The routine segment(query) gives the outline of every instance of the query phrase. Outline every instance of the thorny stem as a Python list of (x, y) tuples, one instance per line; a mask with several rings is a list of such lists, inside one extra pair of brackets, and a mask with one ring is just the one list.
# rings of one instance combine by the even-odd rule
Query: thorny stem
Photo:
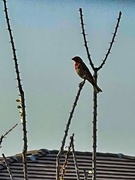
[[(113, 35), (112, 40), (111, 40), (109, 48), (102, 63), (101, 64), (98, 68), (95, 67), (90, 56), (89, 49), (87, 43), (86, 35), (84, 27), (84, 23), (83, 18), (82, 10), (81, 8), (79, 9), (80, 13), (81, 25), (82, 32), (84, 43), (84, 44), (87, 54), (90, 64), (94, 72), (95, 83), (97, 84), (97, 75), (98, 71), (102, 68), (105, 63), (107, 59), (109, 54), (110, 54), (115, 39), (118, 29), (121, 18), (122, 13), (120, 12), (119, 11), (119, 16), (117, 22)], [(96, 180), (96, 156), (97, 140), (97, 95), (94, 91), (93, 98), (93, 104), (94, 102), (93, 109), (93, 145), (92, 162), (92, 180)]]
[(86, 38), (86, 34), (85, 31), (86, 33), (84, 26), (83, 16), (82, 12), (82, 8), (79, 9), (80, 13), (81, 26), (82, 32), (84, 43), (84, 44), (87, 54), (89, 61), (90, 64), (94, 72), (95, 69), (100, 70), (103, 66), (105, 63), (107, 59), (109, 54), (110, 54), (113, 44), (115, 41), (115, 39), (119, 26), (122, 14), (121, 10), (119, 13), (119, 15), (117, 21), (117, 22), (113, 35), (112, 40), (111, 40), (109, 48), (106, 54), (104, 59), (101, 64), (98, 68), (95, 67), (93, 63), (90, 55), (88, 46), (87, 42), (88, 42)]
[(74, 133), (70, 138), (71, 140), (72, 145), (71, 143), (72, 151), (72, 152), (74, 163), (75, 168), (76, 172), (77, 180), (80, 180), (79, 170), (78, 167), (76, 155), (74, 145)]
[(88, 177), (87, 179), (88, 176), (88, 172), (87, 174), (86, 170), (84, 170), (84, 180), (88, 180)]
[(15, 124), (13, 127), (8, 130), (5, 134), (0, 137), (0, 148), (3, 140), (6, 136), (7, 135), (19, 124)]
[(106, 54), (104, 59), (101, 64), (97, 69), (98, 70), (100, 70), (103, 66), (105, 63), (107, 59), (109, 54), (110, 54), (113, 44), (115, 41), (115, 39), (119, 26), (122, 14), (120, 10), (119, 15), (117, 21), (117, 22), (113, 35), (112, 40), (111, 40), (109, 48)]
[[(93, 144), (92, 149), (93, 147), (92, 156), (92, 180), (96, 180), (96, 156), (97, 140), (97, 94), (94, 90), (93, 95), (93, 138), (92, 136), (93, 142), (92, 140)], [(94, 71), (94, 76), (95, 82), (97, 85), (97, 71)]]
[(18, 88), (20, 97), (21, 97), (22, 114), (22, 120), (23, 120), (22, 124), (23, 132), (23, 137), (24, 145), (22, 155), (23, 163), (24, 179), (25, 180), (29, 179), (28, 178), (27, 169), (27, 137), (26, 122), (26, 118), (25, 101), (25, 97), (21, 82), (20, 72), (19, 69), (17, 59), (16, 50), (14, 41), (11, 28), (9, 19), (7, 6), (6, 1), (7, 0), (3, 0), (4, 6), (5, 17), (6, 19), (8, 30), (10, 38), (11, 45), (13, 53), (13, 59), (15, 64), (15, 68), (17, 79)]
[(75, 108), (79, 99), (80, 94), (83, 87), (85, 83), (85, 78), (83, 82), (79, 84), (79, 88), (77, 94), (75, 98), (75, 100), (73, 104), (73, 106), (68, 119), (68, 122), (67, 122), (65, 131), (64, 136), (63, 138), (61, 147), (57, 155), (56, 160), (56, 180), (59, 180), (60, 163), (60, 157), (63, 151), (66, 139), (66, 138), (68, 134), (69, 127), (71, 123), (71, 119), (72, 119)]
[(7, 170), (10, 177), (10, 180), (14, 180), (13, 175), (12, 177), (12, 173), (7, 160), (4, 154), (2, 154), (3, 158), (4, 159)]
[(89, 52), (89, 50), (87, 42), (86, 35), (84, 27), (84, 23), (83, 19), (82, 8), (80, 8), (79, 11), (80, 11), (80, 15), (81, 25), (82, 33), (84, 41), (84, 45), (86, 50), (89, 61), (90, 64), (93, 70), (94, 70), (94, 65), (92, 61), (91, 56)]
[(73, 141), (72, 143), (73, 139), (72, 137), (75, 135), (73, 134), (70, 138), (70, 143), (66, 154), (64, 164), (62, 165), (61, 172), (61, 178), (59, 179), (63, 180), (64, 179), (65, 171), (66, 173), (66, 168), (68, 160), (70, 153), (72, 145)]

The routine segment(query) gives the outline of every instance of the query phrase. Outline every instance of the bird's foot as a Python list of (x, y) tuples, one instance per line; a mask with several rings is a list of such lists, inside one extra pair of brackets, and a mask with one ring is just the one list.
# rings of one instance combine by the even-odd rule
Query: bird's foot
[(83, 82), (82, 80), (81, 84), (80, 82), (78, 86), (81, 87), (84, 85), (85, 81), (85, 78)]
[(81, 78), (86, 79), (86, 75), (82, 75), (84, 76)]

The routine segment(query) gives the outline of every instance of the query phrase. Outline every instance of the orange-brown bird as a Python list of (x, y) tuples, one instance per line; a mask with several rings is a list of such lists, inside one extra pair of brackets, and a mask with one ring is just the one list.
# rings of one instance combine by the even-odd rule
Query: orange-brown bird
[(92, 75), (87, 67), (83, 61), (79, 56), (76, 56), (71, 59), (75, 62), (75, 69), (78, 75), (82, 78), (87, 80), (92, 84), (94, 88), (96, 93), (102, 92), (102, 90), (97, 86), (99, 85), (96, 85), (95, 81)]

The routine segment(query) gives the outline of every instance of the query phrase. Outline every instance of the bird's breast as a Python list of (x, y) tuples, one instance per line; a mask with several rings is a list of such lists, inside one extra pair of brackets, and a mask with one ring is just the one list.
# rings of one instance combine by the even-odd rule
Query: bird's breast
[(76, 70), (80, 69), (80, 63), (76, 62), (75, 63), (75, 68)]

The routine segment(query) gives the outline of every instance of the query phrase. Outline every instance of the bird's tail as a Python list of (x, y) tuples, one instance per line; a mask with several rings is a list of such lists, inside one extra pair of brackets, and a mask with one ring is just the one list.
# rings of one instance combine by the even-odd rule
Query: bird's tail
[(89, 77), (89, 79), (87, 79), (93, 86), (95, 92), (98, 93), (103, 91), (99, 88), (99, 87), (95, 82), (92, 78), (92, 81)]
[(93, 85), (94, 89), (96, 93), (102, 92), (102, 90), (97, 86), (99, 85)]

